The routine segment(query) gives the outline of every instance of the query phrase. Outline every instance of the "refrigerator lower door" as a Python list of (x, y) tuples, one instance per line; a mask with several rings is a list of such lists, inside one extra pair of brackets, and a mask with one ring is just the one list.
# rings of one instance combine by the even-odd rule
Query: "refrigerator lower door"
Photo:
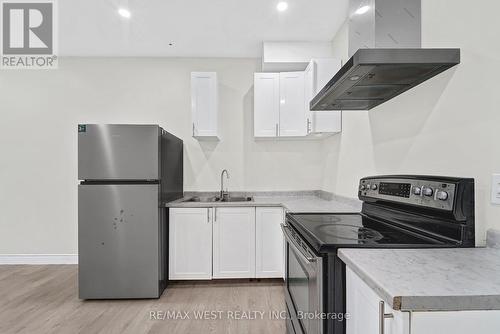
[(161, 294), (160, 282), (161, 277), (160, 268), (162, 243), (161, 232), (165, 227), (160, 225), (166, 223), (160, 220), (160, 209), (158, 205), (159, 188), (158, 184), (116, 185), (108, 185), (79, 185), (78, 193), (79, 283), (79, 298), (84, 299), (156, 298)]

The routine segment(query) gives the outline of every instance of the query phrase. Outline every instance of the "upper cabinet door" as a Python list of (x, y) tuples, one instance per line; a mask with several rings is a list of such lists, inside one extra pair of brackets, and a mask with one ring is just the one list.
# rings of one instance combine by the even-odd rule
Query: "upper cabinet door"
[(217, 74), (214, 72), (191, 72), (191, 91), (192, 123), (192, 136), (198, 139), (218, 139), (218, 105)]
[(307, 134), (306, 113), (304, 109), (305, 93), (305, 77), (304, 72), (284, 72), (280, 74), (280, 91), (279, 136), (289, 137), (300, 136), (304, 136)]
[(306, 114), (306, 122), (307, 124), (306, 131), (309, 135), (312, 131), (313, 123), (312, 125), (314, 112), (310, 112), (310, 101), (315, 97), (316, 91), (316, 63), (312, 60), (307, 67), (305, 71), (305, 85), (304, 83), (305, 89), (304, 107)]
[(254, 73), (254, 137), (278, 137), (279, 114), (280, 104), (279, 106), (280, 82), (279, 83), (280, 77), (279, 73)]
[(341, 125), (342, 121), (341, 116), (341, 111), (310, 111), (310, 102), (325, 86), (341, 68), (341, 60), (330, 58), (325, 58), (323, 59), (312, 59), (305, 71), (305, 109), (307, 120), (307, 134), (316, 134), (331, 135), (341, 131)]

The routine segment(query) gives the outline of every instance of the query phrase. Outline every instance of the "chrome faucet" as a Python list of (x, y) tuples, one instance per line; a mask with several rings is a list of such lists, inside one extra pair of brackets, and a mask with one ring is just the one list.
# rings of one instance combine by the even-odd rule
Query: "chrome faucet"
[(221, 174), (221, 184), (220, 199), (222, 200), (225, 198), (229, 197), (229, 194), (226, 187), (226, 191), (224, 191), (224, 185), (223, 180), (224, 182), (223, 176), (224, 178), (224, 173), (226, 174), (226, 178), (229, 179), (229, 174), (227, 170), (225, 169), (224, 169)]

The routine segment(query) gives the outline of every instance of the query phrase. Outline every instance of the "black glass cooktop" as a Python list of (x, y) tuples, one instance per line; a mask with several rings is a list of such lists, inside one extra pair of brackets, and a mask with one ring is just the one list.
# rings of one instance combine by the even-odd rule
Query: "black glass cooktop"
[(399, 247), (403, 248), (420, 247), (445, 247), (448, 245), (441, 241), (421, 235), (417, 233), (408, 231), (402, 228), (374, 220), (360, 214), (355, 213), (351, 214), (288, 214), (289, 222), (309, 244), (319, 252), (344, 247)]

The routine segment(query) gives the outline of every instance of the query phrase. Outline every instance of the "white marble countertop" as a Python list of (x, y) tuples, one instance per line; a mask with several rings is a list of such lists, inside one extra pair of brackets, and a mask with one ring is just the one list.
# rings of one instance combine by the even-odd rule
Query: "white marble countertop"
[(265, 206), (269, 207), (276, 206), (281, 206), (291, 212), (309, 212), (313, 213), (330, 212), (334, 212), (338, 213), (345, 212), (359, 212), (361, 209), (361, 201), (336, 196), (329, 194), (328, 199), (322, 198), (312, 191), (308, 192), (285, 192), (247, 193), (243, 195), (253, 196), (254, 200), (247, 202), (185, 202), (190, 196), (171, 202), (164, 204), (168, 207), (232, 207), (251, 206), (249, 207)]
[(340, 249), (338, 255), (356, 274), (396, 310), (411, 311), (443, 311), (466, 310), (500, 310), (500, 249), (490, 248), (458, 248), (451, 249)]

